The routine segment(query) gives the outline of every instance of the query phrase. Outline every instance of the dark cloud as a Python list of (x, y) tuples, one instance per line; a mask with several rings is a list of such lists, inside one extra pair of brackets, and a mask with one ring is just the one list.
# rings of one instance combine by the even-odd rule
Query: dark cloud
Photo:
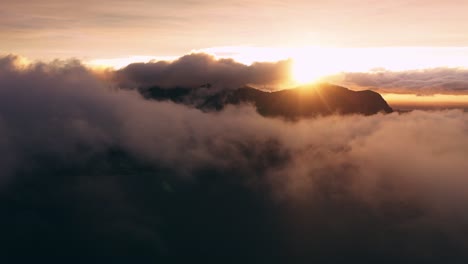
[(426, 95), (439, 94), (468, 94), (468, 70), (463, 68), (443, 68), (435, 68), (419, 70), (395, 71), (380, 70), (372, 72), (354, 72), (344, 73), (338, 77), (340, 84), (357, 88), (362, 88), (371, 89), (379, 92), (394, 93), (405, 93)]
[[(415, 111), (407, 114), (334, 116), (289, 122), (260, 116), (250, 106), (230, 107), (219, 113), (205, 113), (179, 105), (144, 100), (134, 91), (112, 90), (77, 61), (32, 64), (19, 70), (15, 57), (0, 58), (0, 173), (2, 180), (0, 195), (2, 245), (3, 255), (51, 256), (76, 255), (83, 256), (96, 255), (121, 257), (113, 261), (126, 262), (125, 256), (136, 255), (148, 258), (172, 257), (170, 261), (203, 260), (221, 261), (276, 262), (388, 263), (417, 262), (423, 263), (462, 262), (468, 260), (466, 235), (468, 228), (467, 193), (468, 115), (458, 110), (434, 112)], [(228, 61), (227, 66), (237, 68), (233, 62)]]
[(123, 69), (116, 72), (116, 79), (120, 86), (126, 87), (145, 86), (158, 86), (166, 88), (171, 88), (178, 86), (193, 88), (204, 84), (209, 83), (216, 87), (225, 88), (238, 88), (247, 84), (260, 86), (266, 88), (278, 87), (278, 85), (285, 84), (291, 81), (290, 74), (291, 61), (287, 60), (274, 63), (266, 62), (257, 62), (249, 66), (237, 62), (231, 59), (217, 59), (210, 55), (202, 53), (185, 55), (173, 62), (164, 61), (145, 63), (134, 63), (129, 65)]

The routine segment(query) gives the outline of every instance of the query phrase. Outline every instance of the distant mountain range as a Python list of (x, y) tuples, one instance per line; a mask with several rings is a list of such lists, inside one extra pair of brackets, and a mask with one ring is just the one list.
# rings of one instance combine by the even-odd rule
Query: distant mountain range
[(273, 117), (278, 116), (290, 119), (320, 115), (341, 114), (356, 114), (371, 115), (382, 112), (387, 113), (393, 112), (392, 108), (390, 107), (380, 94), (369, 90), (361, 91), (353, 91), (343, 87), (329, 84), (318, 84), (271, 92), (264, 91), (247, 86), (236, 89), (229, 89), (219, 90), (208, 84), (196, 88), (188, 88), (180, 87), (168, 88), (152, 87), (139, 89), (140, 93), (146, 98), (160, 101), (169, 100), (173, 102), (192, 106), (205, 111), (219, 111), (228, 105), (252, 104), (257, 110), (260, 115)]

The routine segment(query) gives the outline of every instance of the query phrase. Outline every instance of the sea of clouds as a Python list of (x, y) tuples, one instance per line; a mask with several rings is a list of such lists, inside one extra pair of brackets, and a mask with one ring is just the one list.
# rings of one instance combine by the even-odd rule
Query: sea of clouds
[(416, 261), (437, 263), (447, 260), (453, 264), (467, 259), (468, 203), (468, 114), (458, 110), (367, 115), (333, 116), (304, 119), (294, 122), (260, 116), (252, 106), (233, 106), (216, 113), (205, 113), (187, 106), (145, 100), (134, 89), (118, 89), (149, 85), (174, 86), (197, 86), (204, 83), (225, 83), (222, 87), (230, 88), (250, 83), (271, 84), (283, 79), (284, 62), (246, 66), (230, 60), (216, 60), (206, 55), (190, 55), (172, 63), (133, 64), (121, 70), (103, 75), (82, 65), (79, 61), (59, 61), (22, 65), (14, 55), (0, 58), (0, 207), (4, 213), (0, 221), (3, 237), (2, 248), (13, 254), (33, 252), (44, 256), (70, 254), (118, 256), (135, 254), (155, 258), (172, 255), (175, 261), (189, 256), (220, 261), (255, 256), (254, 261), (291, 262), (329, 261), (348, 263), (355, 260), (372, 263)]

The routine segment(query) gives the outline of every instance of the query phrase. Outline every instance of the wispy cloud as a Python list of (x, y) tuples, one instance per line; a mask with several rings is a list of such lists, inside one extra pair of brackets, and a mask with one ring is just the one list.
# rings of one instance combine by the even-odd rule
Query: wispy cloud
[(445, 68), (436, 68), (416, 70), (399, 71), (377, 70), (373, 72), (354, 72), (344, 73), (335, 77), (335, 81), (343, 85), (353, 87), (359, 89), (371, 89), (379, 92), (390, 93), (401, 93), (427, 95), (440, 94), (468, 94), (468, 69), (464, 68)]

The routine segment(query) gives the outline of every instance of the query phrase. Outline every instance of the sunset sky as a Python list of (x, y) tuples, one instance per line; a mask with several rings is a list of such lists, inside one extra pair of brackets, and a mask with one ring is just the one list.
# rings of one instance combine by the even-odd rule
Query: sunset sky
[[(419, 0), (406, 1), (348, 0), (311, 1), (304, 0), (282, 1), (271, 0), (209, 1), (192, 0), (170, 1), (129, 0), (99, 1), (84, 0), (80, 1), (41, 0), (35, 1), (19, 0), (15, 1), (3, 1), (0, 13), (0, 55), (12, 54), (22, 56), (30, 61), (75, 58), (90, 66), (121, 68), (135, 62), (162, 61), (173, 61), (190, 53), (207, 53), (219, 58), (231, 58), (248, 66), (255, 62), (274, 62), (291, 59), (292, 85), (316, 81), (332, 75), (327, 81), (358, 89), (379, 89), (382, 93), (443, 94), (468, 94), (468, 37), (466, 33), (468, 2), (461, 0), (440, 1), (436, 0), (425, 1)], [(373, 72), (390, 72), (390, 78), (377, 77)], [(373, 73), (365, 75), (341, 75), (345, 72), (358, 72)], [(414, 86), (428, 90), (423, 92), (410, 90)], [(452, 100), (465, 102), (459, 96)], [(399, 74), (406, 71), (411, 71), (409, 75)], [(443, 77), (433, 72), (444, 72)], [(390, 100), (401, 97), (391, 95)]]
[[(457, 64), (456, 58), (468, 58), (468, 50), (452, 47), (468, 47), (468, 37), (466, 33), (468, 2), (463, 0), (414, 0), (410, 1), (346, 0), (311, 1), (306, 0), (276, 1), (257, 0), (215, 1), (184, 0), (180, 1), (132, 1), (128, 0), (102, 1), (81, 0), (77, 1), (44, 0), (32, 1), (22, 0), (12, 1), (2, 0), (0, 14), (0, 52), (5, 53), (15, 53), (34, 59), (47, 59), (75, 57), (86, 60), (126, 58), (133, 56), (148, 56), (134, 59), (178, 57), (192, 51), (211, 48), (232, 47), (232, 52), (225, 48), (221, 55), (236, 55), (240, 47), (271, 48), (284, 51), (280, 55), (296, 57), (297, 49), (308, 47), (335, 48), (359, 48), (420, 47), (439, 48), (436, 55), (442, 65), (449, 61), (453, 64)], [(427, 52), (416, 50), (410, 51), (421, 56), (428, 56)], [(403, 52), (393, 51), (397, 55), (404, 56), (408, 51), (403, 48)], [(347, 49), (346, 54), (355, 52)], [(272, 59), (278, 56), (272, 53)], [(429, 66), (438, 63), (433, 61)]]

